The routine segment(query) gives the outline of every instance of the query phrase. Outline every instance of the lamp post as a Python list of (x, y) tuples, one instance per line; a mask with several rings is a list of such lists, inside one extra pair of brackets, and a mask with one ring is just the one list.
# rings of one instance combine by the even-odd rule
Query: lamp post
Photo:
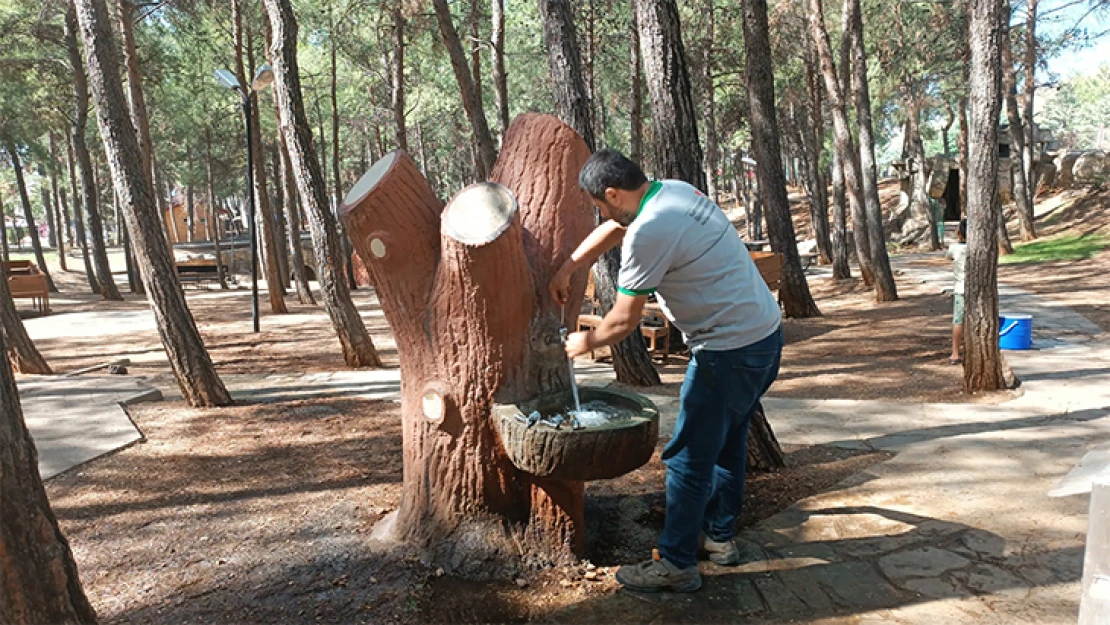
[[(240, 95), (245, 124), (245, 132), (247, 152), (246, 197), (248, 208), (251, 266), (252, 314), (253, 331), (257, 334), (260, 330), (258, 286), (258, 254), (255, 198), (254, 195), (253, 144), (251, 140), (251, 132), (254, 121), (252, 111), (252, 99), (256, 93), (268, 87), (274, 79), (272, 68), (264, 64), (257, 71), (249, 87), (243, 86), (233, 72), (226, 70), (216, 70), (214, 74), (217, 80), (225, 87), (236, 92)], [(274, 289), (274, 284), (268, 287)]]

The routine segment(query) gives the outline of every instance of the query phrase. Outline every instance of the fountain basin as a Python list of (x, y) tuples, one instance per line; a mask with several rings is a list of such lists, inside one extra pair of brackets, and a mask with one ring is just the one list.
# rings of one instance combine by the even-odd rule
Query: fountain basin
[(622, 413), (622, 417), (597, 425), (574, 430), (567, 424), (558, 429), (539, 424), (530, 427), (517, 416), (525, 417), (537, 410), (545, 417), (566, 413), (574, 407), (570, 391), (536, 398), (521, 403), (495, 405), (493, 413), (504, 448), (511, 461), (518, 469), (536, 476), (555, 480), (582, 481), (614, 478), (639, 468), (650, 459), (658, 440), (659, 415), (656, 406), (644, 396), (611, 389), (585, 387), (579, 389), (582, 404), (601, 402)]

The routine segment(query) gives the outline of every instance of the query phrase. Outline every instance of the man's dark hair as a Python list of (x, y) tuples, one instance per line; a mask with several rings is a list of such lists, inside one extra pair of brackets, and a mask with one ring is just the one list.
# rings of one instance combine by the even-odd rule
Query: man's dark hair
[(966, 218), (960, 220), (958, 230), (959, 237), (962, 239), (966, 239), (967, 235), (967, 222)]
[(603, 198), (605, 190), (609, 188), (631, 191), (638, 189), (649, 180), (639, 166), (619, 152), (611, 149), (603, 149), (591, 155), (581, 170), (579, 176), (579, 186), (595, 198)]

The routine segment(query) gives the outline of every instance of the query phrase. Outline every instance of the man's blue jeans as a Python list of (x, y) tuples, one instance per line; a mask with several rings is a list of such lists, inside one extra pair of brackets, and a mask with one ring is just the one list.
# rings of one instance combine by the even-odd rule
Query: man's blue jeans
[(744, 348), (727, 351), (698, 350), (693, 353), (681, 391), (681, 405), (673, 437), (663, 451), (662, 458), (666, 466), (666, 519), (659, 545), (660, 555), (675, 565), (683, 568), (696, 564), (698, 534), (703, 531), (709, 539), (721, 542), (732, 539), (743, 502), (750, 424), (761, 397), (777, 377), (783, 343), (782, 327), (766, 338)]

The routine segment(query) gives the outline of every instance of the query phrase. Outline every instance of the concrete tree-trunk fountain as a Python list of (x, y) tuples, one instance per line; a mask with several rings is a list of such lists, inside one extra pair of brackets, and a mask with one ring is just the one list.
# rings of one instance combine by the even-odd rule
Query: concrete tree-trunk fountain
[(426, 560), (454, 574), (480, 578), (507, 574), (525, 561), (552, 562), (583, 547), (584, 482), (629, 472), (649, 460), (658, 437), (658, 415), (650, 402), (638, 396), (599, 389), (583, 389), (584, 399), (615, 407), (624, 414), (610, 422), (574, 429), (527, 422), (532, 411), (546, 418), (571, 406), (571, 378), (559, 333), (561, 326), (574, 328), (588, 279), (585, 270), (574, 276), (569, 301), (561, 309), (548, 293), (549, 278), (595, 225), (590, 199), (577, 185), (577, 174), (590, 153), (580, 135), (551, 115), (526, 114), (516, 118), (509, 129), (490, 181), (465, 188), (444, 207), (409, 155), (395, 150), (373, 165), (346, 198), (341, 214), (354, 247), (366, 264), (397, 343), (401, 367), (404, 463), (403, 496), (399, 509), (374, 532), (421, 548)]

